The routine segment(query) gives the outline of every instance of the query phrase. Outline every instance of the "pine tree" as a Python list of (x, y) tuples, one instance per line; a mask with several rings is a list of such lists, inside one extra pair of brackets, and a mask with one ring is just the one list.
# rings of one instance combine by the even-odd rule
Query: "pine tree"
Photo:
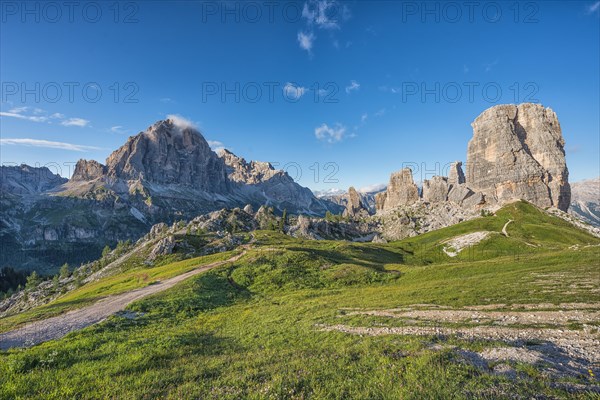
[(35, 288), (41, 282), (41, 278), (40, 277), (36, 271), (33, 271), (27, 278), (26, 288), (29, 289)]
[(110, 247), (107, 245), (106, 245), (103, 250), (102, 252), (102, 256), (103, 258), (107, 256), (108, 256), (108, 255), (111, 251)]
[(59, 272), (61, 280), (62, 279), (64, 279), (68, 277), (70, 273), (68, 263), (64, 263), (66, 264), (63, 264)]

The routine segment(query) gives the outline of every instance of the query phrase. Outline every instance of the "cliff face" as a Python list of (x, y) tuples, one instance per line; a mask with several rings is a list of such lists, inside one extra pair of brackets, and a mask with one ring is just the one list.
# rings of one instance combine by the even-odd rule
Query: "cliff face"
[(228, 193), (229, 187), (224, 164), (212, 150), (206, 141), (198, 131), (190, 127), (180, 126), (168, 119), (163, 121), (159, 121), (140, 134), (129, 138), (125, 144), (110, 155), (106, 161), (107, 176), (127, 180), (142, 180), (152, 183), (170, 185), (182, 185), (209, 192)]
[[(423, 201), (435, 203), (449, 201), (464, 207), (473, 207), (485, 205), (501, 205), (511, 201), (522, 199), (541, 207), (555, 207), (566, 212), (570, 203), (571, 195), (564, 149), (564, 141), (557, 116), (552, 110), (537, 104), (526, 103), (519, 105), (501, 105), (490, 108), (477, 117), (472, 124), (473, 136), (468, 145), (466, 171), (466, 178), (460, 162), (453, 163), (450, 169), (448, 178), (437, 176), (423, 182)], [(410, 171), (405, 169), (392, 175), (387, 191), (378, 196), (377, 210), (382, 211), (416, 202), (418, 197)]]
[(418, 188), (414, 182), (411, 169), (405, 168), (392, 174), (386, 191), (376, 195), (376, 208), (379, 210), (388, 210), (400, 206), (413, 204), (419, 200), (419, 193)]
[(468, 187), (475, 191), (481, 191), (486, 197), (487, 202), (496, 202), (500, 204), (521, 198), (542, 207), (554, 206), (566, 212), (570, 202), (570, 193), (562, 133), (556, 114), (550, 109), (537, 104), (525, 104), (518, 105), (502, 105), (493, 107), (483, 112), (472, 124), (474, 133), (468, 146), (466, 183)]

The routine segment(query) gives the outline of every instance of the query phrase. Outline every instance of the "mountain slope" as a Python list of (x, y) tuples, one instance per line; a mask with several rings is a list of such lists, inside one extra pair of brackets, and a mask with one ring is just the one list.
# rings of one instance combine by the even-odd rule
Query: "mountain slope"
[(571, 204), (569, 209), (569, 213), (574, 215), (595, 226), (600, 228), (600, 177), (593, 179), (576, 182), (571, 184), (572, 195), (571, 200)]

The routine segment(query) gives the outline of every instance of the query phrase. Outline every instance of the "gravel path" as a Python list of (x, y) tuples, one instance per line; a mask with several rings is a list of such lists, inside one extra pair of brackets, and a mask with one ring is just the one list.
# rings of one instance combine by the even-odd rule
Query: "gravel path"
[(509, 237), (509, 236), (506, 230), (507, 226), (512, 222), (514, 221), (510, 219), (509, 219), (503, 227), (502, 230), (503, 235), (507, 237)]
[(60, 338), (73, 331), (78, 330), (97, 323), (118, 312), (123, 310), (130, 304), (135, 301), (170, 288), (186, 279), (227, 263), (234, 262), (247, 253), (247, 246), (243, 252), (226, 260), (204, 265), (185, 273), (148, 286), (123, 293), (109, 296), (91, 305), (54, 317), (30, 323), (12, 331), (0, 334), (0, 349), (5, 350), (9, 348), (35, 345), (46, 341)]

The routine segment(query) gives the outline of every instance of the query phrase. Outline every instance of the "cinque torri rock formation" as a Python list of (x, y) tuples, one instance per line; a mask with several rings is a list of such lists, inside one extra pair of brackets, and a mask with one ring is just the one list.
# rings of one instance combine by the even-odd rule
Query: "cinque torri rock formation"
[(571, 194), (565, 157), (564, 142), (558, 118), (553, 111), (538, 104), (525, 103), (518, 105), (497, 105), (485, 111), (472, 122), (473, 136), (468, 145), (466, 168), (466, 176), (463, 172), (461, 162), (456, 162), (451, 165), (448, 177), (436, 176), (429, 180), (424, 180), (421, 197), (413, 180), (412, 171), (407, 168), (392, 174), (387, 190), (377, 196), (376, 206), (378, 213), (423, 201), (431, 203), (449, 202), (465, 208), (488, 206), (498, 206), (516, 200), (525, 200), (543, 208), (554, 207), (566, 212), (570, 203)]
[(496, 202), (500, 204), (517, 199), (526, 200), (541, 207), (555, 207), (566, 212), (569, 206), (571, 194), (565, 157), (564, 142), (558, 118), (553, 111), (538, 104), (525, 103), (520, 105), (499, 105), (485, 111), (472, 123), (473, 136), (468, 145), (466, 183), (472, 190), (483, 192), (487, 203)]

